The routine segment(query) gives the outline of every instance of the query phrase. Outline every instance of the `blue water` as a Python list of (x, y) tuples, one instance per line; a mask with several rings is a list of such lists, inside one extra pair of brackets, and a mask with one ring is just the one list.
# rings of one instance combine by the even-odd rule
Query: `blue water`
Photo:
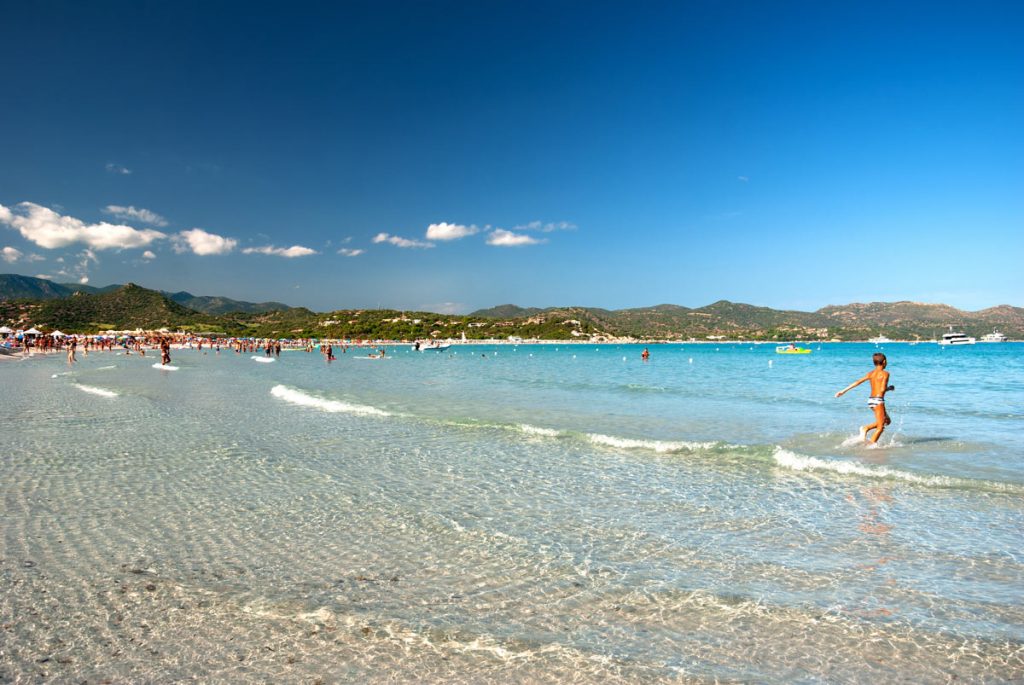
[[(946, 682), (953, 679), (1000, 682), (1024, 677), (1024, 468), (1024, 345), (1014, 343), (951, 348), (923, 344), (823, 344), (810, 355), (776, 355), (772, 345), (657, 345), (643, 364), (639, 346), (548, 345), (456, 346), (445, 352), (413, 352), (397, 346), (381, 361), (353, 348), (328, 365), (319, 354), (289, 351), (269, 365), (232, 352), (174, 351), (175, 372), (151, 369), (153, 359), (94, 353), (71, 368), (57, 357), (0, 364), (4, 442), (0, 612), (9, 649), (0, 649), (0, 681), (30, 679), (41, 671), (62, 679), (166, 680), (170, 679), (497, 682), (569, 681)], [(857, 427), (871, 420), (865, 385), (836, 400), (834, 393), (870, 371), (872, 352), (889, 356), (891, 426), (874, 450), (856, 441)]]

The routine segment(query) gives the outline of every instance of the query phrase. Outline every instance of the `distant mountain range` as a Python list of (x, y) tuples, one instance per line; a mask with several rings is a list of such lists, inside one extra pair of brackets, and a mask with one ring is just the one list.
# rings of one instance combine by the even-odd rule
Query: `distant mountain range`
[(1024, 338), (1024, 308), (1002, 305), (974, 312), (960, 310), (945, 304), (930, 304), (905, 301), (890, 303), (881, 302), (862, 304), (830, 305), (813, 312), (773, 309), (722, 300), (700, 308), (690, 308), (668, 304), (642, 308), (615, 310), (579, 307), (536, 309), (509, 304), (473, 312), (471, 316), (505, 319), (539, 316), (580, 320), (601, 331), (642, 331), (645, 338), (690, 338), (705, 339), (709, 336), (724, 336), (730, 339), (783, 339), (796, 336), (807, 339), (865, 339), (883, 334), (892, 339), (931, 339), (939, 337), (950, 325), (968, 334), (978, 336), (998, 328), (1014, 339)]
[[(101, 294), (124, 288), (123, 284), (110, 285), (100, 288), (82, 284), (64, 283), (57, 283), (44, 279), (19, 275), (7, 274), (0, 276), (0, 299), (17, 300), (44, 300), (66, 298), (78, 292), (89, 294)], [(235, 312), (256, 313), (290, 309), (289, 305), (278, 302), (254, 303), (216, 296), (197, 296), (185, 291), (172, 293), (159, 291), (171, 300), (188, 308), (199, 312), (211, 314), (224, 314)]]
[(340, 310), (321, 314), (275, 302), (253, 303), (225, 298), (150, 290), (134, 284), (97, 288), (16, 275), (0, 275), (0, 323), (14, 327), (34, 325), (72, 332), (186, 327), (193, 330), (265, 337), (343, 337), (379, 339), (455, 338), (488, 339), (513, 337), (553, 339), (630, 338), (653, 340), (705, 340), (712, 338), (763, 340), (861, 340), (884, 334), (893, 339), (934, 339), (950, 326), (976, 337), (998, 328), (1012, 339), (1024, 339), (1024, 309), (1006, 304), (970, 313), (946, 305), (908, 302), (856, 304), (824, 307), (814, 312), (778, 310), (722, 300), (698, 309), (669, 304), (622, 310), (580, 307), (527, 308), (507, 304), (461, 316), (388, 310)]

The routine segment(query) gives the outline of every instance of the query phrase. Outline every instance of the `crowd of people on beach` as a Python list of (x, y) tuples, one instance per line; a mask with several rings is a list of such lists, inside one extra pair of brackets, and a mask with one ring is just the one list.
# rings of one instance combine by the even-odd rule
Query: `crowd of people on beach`
[(328, 362), (336, 359), (336, 350), (346, 354), (350, 347), (368, 348), (372, 357), (384, 357), (383, 343), (376, 341), (320, 340), (312, 338), (284, 339), (207, 336), (185, 333), (169, 333), (160, 331), (113, 334), (31, 334), (7, 335), (0, 339), (0, 348), (6, 352), (24, 355), (66, 353), (69, 363), (76, 362), (78, 353), (117, 351), (127, 355), (136, 354), (144, 357), (147, 351), (160, 350), (162, 363), (169, 363), (171, 349), (194, 349), (198, 351), (208, 350), (218, 353), (226, 349), (239, 354), (261, 354), (269, 358), (279, 358), (283, 350), (296, 350), (311, 353), (317, 349)]

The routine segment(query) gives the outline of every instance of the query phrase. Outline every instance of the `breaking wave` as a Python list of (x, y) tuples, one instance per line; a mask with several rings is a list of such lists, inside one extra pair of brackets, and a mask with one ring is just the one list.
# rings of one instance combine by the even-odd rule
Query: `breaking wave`
[(828, 472), (843, 475), (885, 480), (896, 480), (931, 487), (980, 489), (1008, 493), (1024, 493), (1024, 488), (1018, 484), (947, 476), (918, 474), (885, 466), (875, 466), (849, 461), (833, 460), (799, 454), (777, 446), (772, 456), (776, 465), (795, 471), (807, 471)]
[(389, 412), (370, 406), (320, 398), (287, 387), (283, 385), (275, 385), (271, 391), (272, 395), (294, 405), (313, 408), (332, 413), (345, 413), (369, 416), (391, 416)]
[(626, 438), (601, 434), (586, 434), (585, 436), (588, 441), (594, 444), (625, 449), (649, 450), (658, 453), (668, 453), (695, 452), (714, 448), (720, 443), (712, 442), (670, 441), (638, 439)]
[(548, 437), (552, 438), (561, 437), (565, 434), (555, 429), (539, 427), (523, 423), (525, 424), (518, 424), (517, 428), (522, 432), (526, 434), (541, 437)]

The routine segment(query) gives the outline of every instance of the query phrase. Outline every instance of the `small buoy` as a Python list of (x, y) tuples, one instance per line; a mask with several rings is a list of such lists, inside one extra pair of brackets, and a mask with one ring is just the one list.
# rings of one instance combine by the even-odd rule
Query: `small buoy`
[(623, 361), (627, 361), (627, 357), (623, 356), (625, 357), (622, 357), (622, 359)]
[(773, 364), (773, 361), (771, 360), (769, 360), (768, 363), (769, 368), (771, 368)]
[(689, 358), (689, 363), (692, 364), (693, 364), (693, 358)]
[(576, 355), (573, 355), (572, 358), (575, 359), (576, 359)]

